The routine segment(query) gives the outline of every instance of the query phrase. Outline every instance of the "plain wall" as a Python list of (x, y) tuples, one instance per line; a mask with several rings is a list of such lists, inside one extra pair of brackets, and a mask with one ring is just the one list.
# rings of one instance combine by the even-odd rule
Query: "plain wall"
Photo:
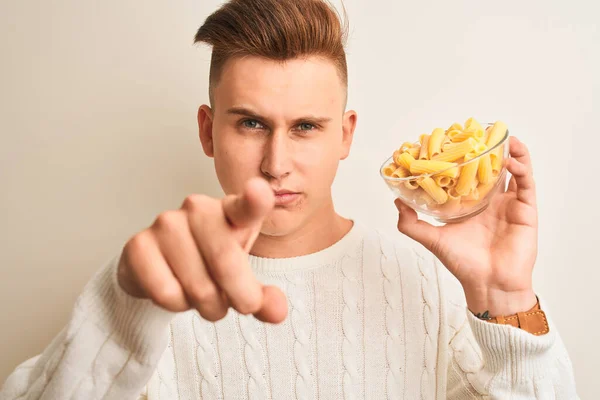
[[(161, 210), (178, 207), (185, 196), (196, 191), (216, 196), (222, 195), (210, 161), (203, 154), (197, 136), (196, 109), (207, 100), (209, 49), (192, 46), (194, 32), (219, 3), (215, 0), (147, 1), (19, 0), (0, 3), (0, 383), (22, 361), (42, 351), (68, 319), (74, 301), (91, 275), (119, 250), (128, 237), (148, 225)], [(350, 75), (349, 107), (358, 110), (359, 122), (351, 157), (342, 164), (333, 190), (338, 212), (398, 236), (392, 194), (377, 175), (380, 164), (403, 140), (472, 116), (486, 122), (501, 119), (531, 148), (538, 188), (540, 220), (539, 256), (535, 272), (535, 288), (544, 298), (571, 355), (581, 398), (597, 398), (600, 392), (594, 379), (600, 370), (597, 307), (600, 303), (597, 246), (600, 217), (597, 180), (600, 143), (600, 40), (597, 2), (503, 1), (416, 2), (345, 0), (351, 24), (348, 52)]]

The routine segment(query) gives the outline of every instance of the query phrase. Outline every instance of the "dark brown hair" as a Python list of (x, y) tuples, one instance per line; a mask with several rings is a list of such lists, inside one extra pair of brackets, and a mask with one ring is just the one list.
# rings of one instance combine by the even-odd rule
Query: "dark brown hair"
[(213, 104), (213, 92), (226, 62), (232, 58), (247, 56), (255, 56), (282, 62), (307, 56), (321, 56), (333, 62), (337, 68), (343, 83), (347, 86), (348, 77), (346, 56), (344, 48), (348, 32), (347, 17), (342, 19), (333, 6), (326, 0), (230, 0), (206, 19), (205, 23), (200, 27), (195, 37), (195, 43), (205, 43), (212, 46), (212, 53), (210, 71), (210, 99)]

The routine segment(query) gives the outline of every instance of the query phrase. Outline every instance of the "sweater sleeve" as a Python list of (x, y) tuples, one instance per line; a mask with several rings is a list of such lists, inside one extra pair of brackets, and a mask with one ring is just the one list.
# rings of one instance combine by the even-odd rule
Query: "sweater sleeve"
[(149, 300), (135, 299), (124, 292), (118, 284), (116, 274), (119, 256), (97, 273), (87, 285), (77, 301), (68, 324), (42, 353), (18, 366), (8, 378), (0, 391), (0, 400), (69, 399), (115, 398), (125, 400), (143, 398), (144, 387), (151, 377), (168, 343), (168, 326), (174, 314), (159, 308)]
[[(551, 398), (569, 400), (577, 399), (573, 370), (568, 354), (554, 325), (550, 322), (550, 332), (542, 336), (536, 336), (515, 327), (489, 323), (478, 319), (466, 309), (466, 320), (450, 342), (450, 364), (448, 368), (448, 384), (447, 391), (448, 399), (479, 398), (528, 399)], [(544, 306), (541, 298), (539, 303)]]
[(495, 324), (480, 320), (468, 310), (462, 289), (454, 277), (448, 277), (447, 271), (442, 273), (446, 278), (441, 281), (441, 291), (444, 295), (445, 319), (448, 331), (447, 382), (446, 393), (448, 399), (456, 400), (477, 398), (506, 399), (533, 399), (550, 398), (560, 400), (578, 400), (576, 390), (573, 369), (569, 356), (549, 313), (543, 298), (538, 296), (541, 308), (546, 314), (550, 329), (546, 335), (537, 336), (512, 326)]

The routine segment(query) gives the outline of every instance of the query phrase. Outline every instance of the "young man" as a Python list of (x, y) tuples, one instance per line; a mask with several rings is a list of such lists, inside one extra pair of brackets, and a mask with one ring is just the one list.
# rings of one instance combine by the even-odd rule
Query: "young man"
[[(215, 199), (200, 195), (189, 196), (178, 210), (163, 212), (149, 228), (132, 237), (121, 254), (92, 279), (77, 302), (70, 322), (43, 354), (19, 366), (5, 384), (0, 399), (260, 399), (353, 399), (577, 398), (571, 364), (555, 328), (546, 318), (532, 288), (532, 273), (537, 251), (537, 218), (535, 190), (527, 148), (513, 137), (508, 168), (513, 175), (507, 192), (499, 195), (485, 212), (465, 222), (438, 228), (418, 220), (415, 212), (399, 204), (398, 230), (429, 248), (439, 261), (416, 253), (335, 212), (330, 190), (340, 160), (348, 157), (358, 114), (346, 111), (347, 69), (343, 44), (345, 33), (335, 12), (322, 0), (233, 0), (209, 17), (197, 34), (196, 41), (214, 46), (210, 74), (210, 106), (201, 106), (198, 115), (200, 138), (205, 154), (214, 158), (216, 172), (227, 197)], [(481, 320), (474, 315), (486, 312), (494, 320)]]

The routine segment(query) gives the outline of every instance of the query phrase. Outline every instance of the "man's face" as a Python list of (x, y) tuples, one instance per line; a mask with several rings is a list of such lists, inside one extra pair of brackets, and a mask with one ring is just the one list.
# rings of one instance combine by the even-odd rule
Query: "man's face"
[(333, 211), (331, 200), (331, 187), (340, 160), (348, 156), (356, 119), (355, 112), (344, 113), (346, 90), (332, 62), (316, 57), (288, 61), (284, 63), (253, 57), (228, 60), (214, 91), (214, 110), (204, 106), (199, 111), (200, 134), (205, 152), (214, 159), (217, 176), (226, 195), (240, 193), (247, 179), (258, 176), (265, 178), (277, 193), (292, 192), (277, 196), (275, 208), (266, 219), (262, 231), (264, 235), (279, 236), (293, 232), (311, 220)]

